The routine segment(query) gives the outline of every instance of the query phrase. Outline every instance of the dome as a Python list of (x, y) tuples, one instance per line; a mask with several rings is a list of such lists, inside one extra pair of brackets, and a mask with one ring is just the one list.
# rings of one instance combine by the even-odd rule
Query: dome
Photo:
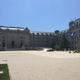
[(70, 26), (74, 24), (74, 21), (70, 21), (69, 23), (69, 27)]

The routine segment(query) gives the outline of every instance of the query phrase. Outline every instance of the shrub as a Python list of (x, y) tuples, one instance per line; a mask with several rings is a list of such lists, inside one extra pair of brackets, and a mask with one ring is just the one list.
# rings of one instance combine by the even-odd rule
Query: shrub
[(24, 50), (38, 50), (36, 51), (45, 50), (42, 48), (38, 48), (35, 47), (31, 48), (27, 48)]
[(80, 49), (76, 49), (73, 53), (80, 53)]
[(72, 52), (75, 53), (75, 51)]
[(47, 50), (47, 52), (55, 51), (53, 50), (55, 49), (51, 49)]
[(35, 49), (37, 49), (37, 51), (45, 50), (44, 49), (40, 47)]
[(4, 51), (4, 48), (0, 48), (0, 51)]
[(53, 47), (57, 50), (60, 50), (60, 45), (56, 45)]
[(71, 53), (71, 51), (68, 52)]
[(24, 50), (38, 50), (34, 48), (31, 49), (27, 48)]

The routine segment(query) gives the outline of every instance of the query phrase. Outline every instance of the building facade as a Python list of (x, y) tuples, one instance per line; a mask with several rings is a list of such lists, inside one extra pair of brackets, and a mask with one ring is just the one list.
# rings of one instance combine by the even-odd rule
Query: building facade
[(8, 27), (0, 26), (0, 41), (2, 45), (2, 47), (6, 47), (5, 46), (8, 48), (19, 48), (23, 46), (23, 45), (26, 46), (30, 46), (30, 32), (28, 28), (23, 29), (25, 28), (21, 28), (17, 27), (19, 28), (12, 27)]
[(52, 38), (54, 35), (54, 33), (48, 32), (30, 32), (31, 34), (31, 41), (29, 42), (31, 42), (30, 46), (33, 47), (50, 47), (50, 42)]
[[(8, 48), (21, 48), (22, 46), (29, 47), (50, 47), (50, 43), (53, 37), (55, 37), (56, 41), (56, 44), (60, 44), (62, 40), (63, 34), (65, 34), (65, 36), (68, 40), (70, 43), (70, 48), (73, 49), (80, 49), (80, 18), (78, 19), (77, 19), (74, 21), (70, 21), (69, 24), (69, 29), (64, 30), (62, 31), (48, 32), (41, 32), (31, 31), (27, 28), (14, 27), (0, 26), (0, 41), (2, 45), (2, 47), (6, 47), (5, 46)], [(75, 32), (75, 35), (72, 34)]]
[(74, 20), (76, 21), (71, 21), (69, 24), (69, 34), (70, 34), (74, 33), (75, 31), (75, 35), (73, 34), (73, 36), (69, 39), (70, 45), (72, 49), (80, 49), (80, 18), (78, 19)]

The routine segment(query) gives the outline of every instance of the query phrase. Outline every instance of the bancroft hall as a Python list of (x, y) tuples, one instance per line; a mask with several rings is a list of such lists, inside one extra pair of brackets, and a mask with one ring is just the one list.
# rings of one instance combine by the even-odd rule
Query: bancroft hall
[(27, 28), (15, 27), (1, 26), (0, 27), (0, 39), (1, 47), (4, 48), (8, 49), (11, 48), (18, 48), (33, 47), (50, 47), (50, 43), (52, 38), (55, 37), (56, 39), (56, 44), (60, 44), (62, 39), (63, 34), (65, 34), (65, 36), (69, 42), (70, 44), (70, 49), (80, 49), (80, 18), (78, 19), (77, 19), (74, 21), (70, 21), (69, 24), (69, 28), (66, 30), (60, 31), (56, 30), (55, 32), (39, 32), (31, 31)]

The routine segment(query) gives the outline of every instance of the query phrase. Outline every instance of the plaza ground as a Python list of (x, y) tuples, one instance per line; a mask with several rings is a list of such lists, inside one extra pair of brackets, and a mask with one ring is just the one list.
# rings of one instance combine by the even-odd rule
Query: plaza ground
[(9, 72), (11, 80), (80, 80), (80, 54), (78, 53), (70, 53), (66, 51), (62, 52), (64, 51), (45, 52), (47, 51), (1, 51), (0, 54), (0, 63), (5, 64), (3, 63), (7, 63), (9, 67)]

